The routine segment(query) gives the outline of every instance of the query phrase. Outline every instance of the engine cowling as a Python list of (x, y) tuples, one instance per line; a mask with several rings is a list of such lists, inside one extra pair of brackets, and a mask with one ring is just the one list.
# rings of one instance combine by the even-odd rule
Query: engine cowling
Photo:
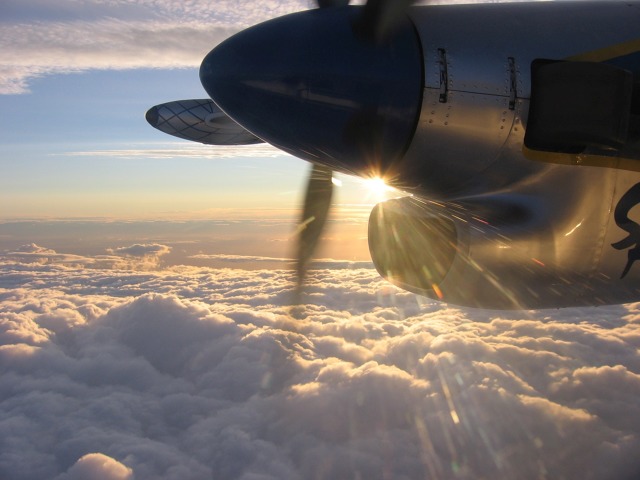
[(607, 201), (599, 209), (585, 200), (585, 206), (591, 209), (589, 216), (575, 202), (565, 209), (553, 198), (510, 193), (475, 197), (453, 202), (433, 202), (410, 197), (392, 200), (376, 205), (369, 219), (369, 246), (372, 258), (378, 272), (393, 284), (417, 294), (461, 306), (490, 309), (532, 309), (620, 303), (633, 301), (639, 293), (633, 289), (638, 272), (632, 268), (625, 272), (626, 280), (619, 277), (627, 262), (626, 255), (612, 246), (609, 240), (624, 238), (624, 232), (608, 217), (614, 215)]

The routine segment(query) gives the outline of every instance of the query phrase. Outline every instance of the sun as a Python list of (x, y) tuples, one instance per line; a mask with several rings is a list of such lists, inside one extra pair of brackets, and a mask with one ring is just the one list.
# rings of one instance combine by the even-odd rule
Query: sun
[(385, 199), (388, 194), (395, 190), (385, 183), (384, 179), (377, 177), (370, 177), (372, 178), (362, 179), (363, 185), (370, 196), (376, 199), (380, 200)]
[(377, 194), (384, 194), (390, 188), (381, 177), (374, 177), (364, 180), (367, 189), (372, 193)]

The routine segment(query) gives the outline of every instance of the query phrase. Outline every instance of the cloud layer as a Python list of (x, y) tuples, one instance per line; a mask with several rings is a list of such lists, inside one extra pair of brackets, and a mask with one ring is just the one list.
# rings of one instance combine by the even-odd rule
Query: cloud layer
[(197, 67), (206, 53), (221, 41), (241, 29), (276, 16), (307, 8), (309, 4), (303, 1), (283, 2), (216, 1), (186, 2), (143, 0), (121, 0), (112, 2), (59, 0), (44, 3), (38, 0), (21, 1), (7, 0), (0, 8), (5, 20), (0, 22), (0, 94), (17, 94), (27, 92), (30, 79), (47, 74), (79, 72), (94, 69), (173, 68)]
[(213, 148), (200, 144), (171, 142), (160, 144), (153, 148), (84, 151), (64, 152), (63, 156), (126, 158), (151, 158), (155, 159), (178, 158), (228, 159), (233, 156), (248, 158), (270, 158), (290, 155), (268, 144), (228, 146), (217, 146)]
[(61, 265), (72, 268), (128, 269), (133, 270), (155, 270), (160, 266), (161, 258), (171, 252), (171, 247), (157, 243), (149, 244), (135, 244), (130, 246), (107, 249), (108, 255), (87, 256), (65, 253), (59, 253), (52, 249), (38, 246), (35, 242), (21, 246), (14, 250), (3, 253), (0, 257), (26, 264)]
[[(637, 305), (535, 312), (488, 312), (450, 308), (397, 290), (382, 281), (372, 269), (312, 270), (302, 306), (290, 307), (292, 283), (290, 271), (243, 270), (178, 267), (152, 272), (71, 268), (64, 265), (32, 263), (5, 258), (0, 262), (0, 478), (139, 478), (182, 479), (424, 478), (636, 478), (640, 470), (640, 313)], [(46, 248), (34, 246), (32, 254), (51, 254)]]

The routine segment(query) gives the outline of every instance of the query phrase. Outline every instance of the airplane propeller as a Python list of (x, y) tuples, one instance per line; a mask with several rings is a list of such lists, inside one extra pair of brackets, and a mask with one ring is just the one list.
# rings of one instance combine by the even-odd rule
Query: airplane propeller
[[(320, 238), (325, 226), (331, 204), (333, 192), (332, 169), (314, 163), (309, 176), (303, 210), (297, 232), (296, 285), (294, 304), (299, 303), (301, 293), (309, 263), (319, 243)], [(376, 43), (382, 41), (392, 35), (395, 28), (401, 21), (406, 10), (416, 0), (368, 0), (364, 8), (360, 19), (355, 26), (356, 31), (365, 38)], [(349, 5), (349, 0), (315, 0), (319, 8), (328, 8), (343, 7)]]
[[(359, 32), (366, 38), (379, 42), (391, 35), (410, 5), (416, 2), (416, 0), (368, 0), (365, 6), (360, 20), (356, 26)], [(349, 0), (317, 0), (318, 8), (329, 8), (349, 5)]]
[(333, 191), (332, 170), (324, 166), (314, 164), (308, 180), (303, 210), (300, 223), (298, 227), (296, 271), (297, 276), (296, 289), (296, 304), (299, 298), (309, 262), (319, 243), (320, 237), (324, 229), (330, 208)]
[(337, 7), (346, 6), (349, 4), (349, 0), (317, 0), (318, 7), (320, 8), (324, 8)]
[[(203, 60), (199, 71), (202, 84), (216, 106), (242, 128), (255, 137), (314, 164), (309, 180), (297, 237), (296, 259), (297, 293), (301, 292), (309, 262), (317, 246), (328, 215), (332, 194), (332, 169), (355, 174), (370, 172), (371, 167), (382, 174), (401, 153), (412, 135), (421, 92), (421, 67), (418, 37), (404, 11), (414, 0), (368, 0), (365, 6), (348, 8), (349, 0), (314, 0), (319, 8), (314, 12), (301, 12), (269, 21), (242, 31), (218, 45)], [(349, 65), (358, 73), (345, 75), (343, 65)]]

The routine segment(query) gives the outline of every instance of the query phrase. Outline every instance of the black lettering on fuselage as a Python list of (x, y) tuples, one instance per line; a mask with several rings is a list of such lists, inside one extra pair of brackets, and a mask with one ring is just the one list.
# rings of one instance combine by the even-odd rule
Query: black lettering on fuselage
[(628, 232), (628, 236), (621, 240), (612, 244), (612, 247), (619, 250), (630, 248), (628, 252), (628, 261), (621, 275), (621, 279), (627, 275), (633, 264), (636, 260), (640, 260), (640, 225), (629, 218), (628, 215), (631, 209), (640, 203), (640, 183), (637, 183), (626, 192), (620, 199), (615, 208), (614, 215), (614, 219), (618, 227)]

